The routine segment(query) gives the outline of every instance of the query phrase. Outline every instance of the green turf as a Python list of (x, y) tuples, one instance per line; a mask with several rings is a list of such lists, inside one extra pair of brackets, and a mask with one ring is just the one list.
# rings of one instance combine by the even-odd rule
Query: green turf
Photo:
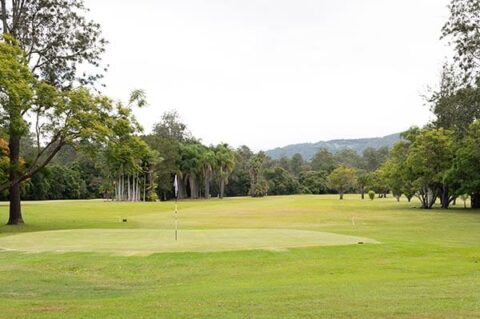
[[(281, 249), (210, 252), (178, 252), (158, 253), (147, 256), (121, 256), (90, 252), (57, 253), (53, 252), (32, 253), (6, 251), (0, 252), (0, 318), (478, 318), (480, 313), (480, 213), (462, 209), (422, 211), (413, 207), (419, 203), (396, 202), (391, 199), (369, 201), (350, 195), (342, 202), (333, 196), (306, 196), (272, 197), (261, 199), (231, 199), (180, 203), (179, 222), (182, 230), (204, 230), (203, 234), (243, 230), (267, 232), (273, 230), (290, 234), (300, 231), (328, 233), (374, 239), (382, 244), (328, 246)], [(27, 225), (19, 227), (0, 226), (0, 242), (19, 240), (26, 248), (45, 244), (41, 238), (43, 231), (70, 230), (78, 236), (83, 230), (90, 230), (87, 237), (80, 240), (96, 241), (90, 237), (96, 233), (153, 233), (173, 228), (172, 203), (113, 203), (100, 201), (26, 202), (23, 209)], [(5, 203), (0, 209), (0, 216), (6, 222), (7, 208)], [(98, 245), (103, 243), (99, 234)]]
[(205, 230), (178, 230), (176, 240), (174, 230), (140, 229), (81, 229), (77, 230), (61, 230), (24, 233), (0, 238), (0, 250), (32, 252), (100, 252), (118, 255), (148, 255), (160, 252), (208, 252), (258, 249), (275, 250), (297, 247), (308, 247), (376, 243), (376, 241), (366, 238), (321, 232), (283, 229), (227, 229)]

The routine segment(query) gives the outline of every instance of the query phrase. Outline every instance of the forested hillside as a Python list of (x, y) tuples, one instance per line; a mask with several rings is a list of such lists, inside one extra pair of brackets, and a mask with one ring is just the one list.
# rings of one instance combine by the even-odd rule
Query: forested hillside
[(327, 141), (322, 141), (315, 143), (309, 143), (295, 144), (277, 148), (266, 151), (266, 154), (274, 159), (278, 159), (282, 157), (291, 157), (296, 154), (301, 154), (304, 159), (312, 159), (315, 154), (321, 149), (326, 149), (331, 152), (335, 153), (341, 150), (350, 149), (355, 151), (361, 153), (368, 148), (372, 148), (391, 147), (400, 140), (400, 134), (396, 133), (387, 136), (371, 138), (353, 139), (339, 139)]

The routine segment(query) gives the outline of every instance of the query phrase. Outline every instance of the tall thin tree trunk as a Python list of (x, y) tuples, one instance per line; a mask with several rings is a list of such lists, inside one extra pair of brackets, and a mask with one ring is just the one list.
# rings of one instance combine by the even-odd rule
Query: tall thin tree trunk
[(195, 199), (197, 198), (196, 189), (195, 180), (195, 176), (192, 174), (191, 173), (189, 177), (190, 191), (190, 197), (191, 199)]
[(127, 201), (130, 201), (131, 199), (131, 190), (130, 179), (130, 175), (127, 175)]
[(3, 33), (9, 33), (7, 21), (7, 15), (6, 0), (0, 0), (1, 7), (0, 8), (2, 13), (0, 18), (2, 19)]
[(122, 172), (121, 179), (121, 188), (120, 197), (120, 201), (123, 201), (124, 197), (124, 176)]
[(19, 167), (20, 151), (20, 137), (13, 134), (11, 134), (9, 141), (9, 160), (10, 164), (9, 173), (9, 182), (11, 183), (9, 189), (9, 201), (10, 201), (8, 225), (15, 225), (24, 223), (22, 216), (21, 207), (21, 198), (20, 183), (15, 183), (19, 177), (18, 171)]
[(146, 179), (147, 174), (145, 172), (144, 177), (143, 193), (143, 201), (146, 202), (146, 185), (147, 177)]
[(136, 200), (139, 201), (141, 200), (140, 195), (140, 176), (137, 172), (136, 181), (137, 179), (136, 188), (137, 192), (136, 193)]
[(225, 182), (223, 178), (221, 178), (220, 181), (220, 194), (219, 194), (221, 199), (223, 199), (224, 196)]
[(204, 194), (206, 199), (209, 199), (210, 195), (210, 183), (209, 176), (206, 174), (204, 182), (205, 194)]

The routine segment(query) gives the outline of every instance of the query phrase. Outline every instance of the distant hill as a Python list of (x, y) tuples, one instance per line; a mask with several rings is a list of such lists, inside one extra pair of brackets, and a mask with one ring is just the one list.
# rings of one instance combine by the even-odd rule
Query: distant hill
[(398, 141), (400, 140), (400, 132), (383, 137), (355, 139), (342, 139), (326, 141), (322, 141), (315, 143), (309, 143), (289, 145), (284, 147), (279, 147), (265, 152), (273, 159), (278, 159), (282, 157), (287, 157), (291, 158), (294, 154), (299, 153), (303, 156), (304, 159), (310, 160), (320, 148), (324, 148), (333, 153), (346, 149), (351, 149), (356, 151), (360, 154), (368, 147), (379, 148), (385, 146), (390, 147)]

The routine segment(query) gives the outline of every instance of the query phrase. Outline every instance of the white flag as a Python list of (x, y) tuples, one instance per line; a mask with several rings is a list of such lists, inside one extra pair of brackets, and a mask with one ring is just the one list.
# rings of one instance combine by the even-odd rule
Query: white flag
[(175, 175), (173, 186), (174, 186), (175, 194), (176, 199), (178, 196), (178, 184), (177, 175)]

